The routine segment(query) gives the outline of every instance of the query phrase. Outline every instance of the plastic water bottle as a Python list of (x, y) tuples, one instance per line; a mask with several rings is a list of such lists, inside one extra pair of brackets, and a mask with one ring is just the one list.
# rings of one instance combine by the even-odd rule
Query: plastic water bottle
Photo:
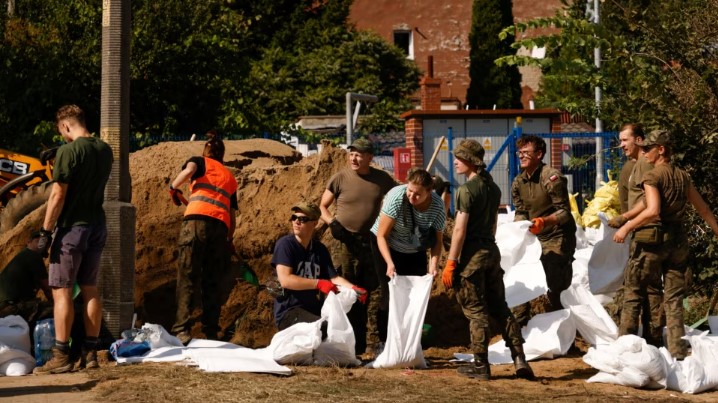
[(51, 318), (38, 321), (35, 327), (33, 335), (34, 337), (34, 353), (37, 366), (41, 366), (52, 357), (52, 352), (51, 350), (55, 342), (55, 333), (54, 320)]

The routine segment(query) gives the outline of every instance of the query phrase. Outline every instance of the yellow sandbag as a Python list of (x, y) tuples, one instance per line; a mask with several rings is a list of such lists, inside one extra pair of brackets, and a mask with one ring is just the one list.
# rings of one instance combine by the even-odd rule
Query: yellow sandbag
[(598, 216), (598, 212), (604, 212), (609, 219), (619, 214), (620, 206), (617, 181), (613, 180), (609, 180), (609, 182), (601, 182), (602, 186), (596, 190), (594, 197), (588, 204), (582, 216), (582, 222), (585, 227), (599, 228), (600, 222)]

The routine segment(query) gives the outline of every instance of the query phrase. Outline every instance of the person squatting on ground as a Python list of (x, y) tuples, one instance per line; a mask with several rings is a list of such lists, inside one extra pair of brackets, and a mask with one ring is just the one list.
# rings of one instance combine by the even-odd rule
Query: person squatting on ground
[(84, 111), (75, 105), (66, 105), (57, 110), (55, 126), (67, 143), (58, 149), (53, 170), (53, 183), (37, 247), (45, 253), (50, 246), (49, 285), (52, 289), (54, 305), (55, 345), (52, 349), (53, 358), (33, 371), (37, 374), (60, 373), (71, 371), (74, 365), (70, 358), (69, 338), (74, 317), (72, 292), (75, 281), (79, 284), (85, 305), (84, 322), (86, 335), (80, 362), (80, 368), (98, 368), (97, 349), (102, 317), (102, 305), (97, 284), (101, 256), (107, 237), (107, 232), (103, 205), (105, 187), (111, 172), (114, 153), (106, 143), (90, 134), (86, 128)]
[(462, 375), (483, 380), (490, 380), (490, 365), (488, 359), (488, 348), (490, 336), (489, 317), (495, 318), (502, 330), (503, 338), (511, 353), (518, 377), (529, 379), (534, 377), (532, 370), (526, 361), (523, 349), (523, 341), (520, 329), (505, 300), (504, 272), (500, 265), (501, 256), (495, 238), (501, 191), (485, 168), (483, 147), (476, 140), (463, 140), (454, 151), (454, 165), (457, 173), (465, 175), (468, 180), (456, 191), (456, 216), (447, 262), (442, 275), (443, 284), (448, 289), (455, 288), (457, 300), (469, 322), (471, 345), (474, 355), (474, 364), (460, 367), (456, 371)]
[(192, 157), (182, 166), (182, 170), (170, 184), (169, 191), (172, 202), (178, 206), (182, 204), (182, 193), (178, 188), (186, 182), (190, 181), (190, 195), (184, 217), (179, 238), (179, 259), (177, 271), (176, 290), (177, 309), (175, 322), (171, 330), (185, 346), (190, 341), (191, 317), (195, 290), (198, 280), (201, 284), (202, 313), (201, 320), (203, 333), (207, 339), (218, 339), (219, 323), (221, 307), (218, 290), (220, 278), (227, 271), (228, 255), (233, 249), (232, 238), (235, 228), (236, 213), (238, 209), (237, 194), (237, 182), (233, 175), (223, 164), (225, 149), (223, 141), (217, 137), (216, 131), (207, 132), (208, 140), (205, 144), (202, 157)]
[[(619, 335), (638, 334), (638, 316), (640, 315), (643, 328), (643, 337), (648, 343), (657, 347), (663, 346), (662, 337), (663, 328), (665, 324), (665, 317), (662, 305), (663, 299), (661, 275), (652, 277), (642, 276), (638, 271), (629, 269), (636, 263), (636, 244), (632, 239), (629, 250), (629, 257), (624, 274), (624, 283), (614, 297), (615, 311), (611, 312), (615, 322), (619, 324)], [(646, 137), (640, 125), (626, 124), (619, 134), (620, 144), (627, 158), (620, 173), (618, 184), (621, 214), (608, 221), (608, 225), (614, 228), (619, 228), (645, 209), (645, 200), (643, 189), (641, 185), (643, 175), (654, 167), (642, 155), (640, 147)], [(621, 320), (626, 292), (630, 294), (628, 300), (627, 320)], [(644, 280), (653, 280), (648, 283)]]
[[(368, 304), (355, 304), (348, 315), (356, 337), (356, 353), (361, 354), (367, 347), (367, 353), (374, 354), (380, 343), (377, 322), (378, 318), (379, 298), (378, 292), (373, 292), (378, 288), (379, 280), (372, 259), (370, 241), (370, 230), (379, 213), (383, 196), (397, 184), (388, 173), (370, 166), (374, 152), (373, 145), (367, 139), (357, 139), (348, 148), (348, 166), (331, 177), (321, 198), (320, 207), (323, 221), (329, 224), (332, 236), (338, 241), (332, 251), (332, 258), (344, 278), (368, 291)], [(330, 212), (329, 207), (335, 203), (335, 215)]]
[[(563, 308), (560, 301), (560, 293), (571, 285), (573, 255), (576, 248), (576, 224), (571, 215), (566, 178), (557, 170), (543, 163), (542, 160), (546, 153), (546, 143), (541, 137), (526, 134), (517, 140), (517, 153), (522, 171), (514, 180), (511, 188), (513, 203), (516, 209), (514, 221), (531, 220), (532, 224), (529, 230), (538, 237), (542, 248), (541, 260), (546, 277), (550, 307), (549, 311), (555, 311)], [(530, 318), (530, 304), (526, 303), (513, 308), (512, 312), (521, 326), (525, 326)]]
[[(435, 277), (442, 249), (443, 232), (445, 228), (446, 214), (443, 201), (440, 196), (433, 191), (433, 180), (430, 174), (422, 169), (416, 169), (407, 177), (407, 184), (394, 187), (385, 196), (380, 214), (372, 227), (372, 252), (380, 278), (381, 294), (380, 318), (384, 319), (388, 317), (389, 294), (387, 281), (395, 275), (409, 275), (422, 276), (428, 272)], [(386, 335), (386, 322), (382, 319), (382, 334)], [(430, 250), (430, 259), (427, 263), (426, 250)]]
[[(274, 317), (278, 330), (283, 330), (297, 323), (310, 323), (321, 319), (322, 300), (320, 293), (327, 294), (338, 291), (336, 285), (353, 289), (357, 293), (360, 303), (366, 303), (367, 291), (353, 284), (336, 273), (328, 248), (313, 236), (321, 214), (319, 208), (313, 203), (300, 202), (291, 208), (292, 233), (281, 238), (277, 241), (271, 261), (282, 289), (281, 294), (275, 297), (274, 308)], [(322, 325), (322, 338), (326, 338), (326, 321)]]
[[(5, 317), (11, 315), (19, 315), (28, 323), (30, 330), (34, 329), (36, 322), (53, 316), (52, 292), (48, 282), (48, 275), (42, 255), (43, 251), (37, 246), (41, 236), (39, 230), (32, 233), (24, 249), (17, 254), (0, 273), (0, 317)], [(42, 290), (46, 300), (37, 299), (37, 290)]]
[[(689, 250), (686, 230), (683, 226), (686, 205), (690, 203), (711, 228), (714, 234), (718, 237), (718, 224), (711, 210), (695, 188), (688, 173), (671, 165), (671, 134), (664, 130), (654, 130), (647, 137), (641, 146), (645, 159), (650, 163), (654, 164), (654, 168), (643, 176), (646, 207), (637, 217), (623, 225), (614, 236), (614, 241), (622, 243), (633, 230), (633, 240), (636, 244), (629, 271), (626, 277), (635, 276), (642, 285), (662, 275), (664, 284), (664, 304), (667, 327), (667, 348), (673, 357), (680, 360), (687, 356), (687, 342), (681, 338), (685, 335), (682, 304), (684, 299), (687, 264)], [(631, 306), (639, 305), (642, 301), (634, 301), (627, 290), (624, 296), (624, 306), (621, 319), (621, 328), (637, 327), (637, 323), (624, 325), (624, 320), (637, 322), (637, 315), (631, 315)], [(643, 296), (636, 291), (635, 296)]]

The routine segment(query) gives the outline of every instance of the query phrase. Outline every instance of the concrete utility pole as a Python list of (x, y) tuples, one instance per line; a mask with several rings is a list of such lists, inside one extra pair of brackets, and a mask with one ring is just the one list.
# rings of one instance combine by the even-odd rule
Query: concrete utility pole
[[(600, 187), (603, 180), (603, 168), (604, 164), (603, 151), (603, 142), (602, 137), (595, 137), (596, 147), (596, 190)], [(587, 0), (587, 6), (586, 13), (589, 20), (590, 21), (597, 25), (600, 23), (600, 5), (599, 0)], [(601, 88), (597, 85), (595, 88), (595, 100), (597, 115), (595, 122), (595, 133), (603, 133), (602, 119), (600, 119), (600, 108), (602, 92)], [(597, 46), (594, 50), (594, 63), (596, 68), (600, 71), (601, 65), (601, 49)]]
[(104, 207), (107, 221), (108, 237), (101, 261), (100, 288), (104, 303), (103, 316), (110, 331), (115, 337), (119, 337), (122, 331), (130, 328), (134, 309), (135, 226), (136, 214), (135, 208), (131, 203), (131, 180), (129, 172), (129, 116), (130, 82), (129, 73), (131, 9), (129, 0), (103, 0), (102, 29), (101, 119), (100, 126), (101, 138), (112, 147), (114, 158), (112, 172), (106, 187)]

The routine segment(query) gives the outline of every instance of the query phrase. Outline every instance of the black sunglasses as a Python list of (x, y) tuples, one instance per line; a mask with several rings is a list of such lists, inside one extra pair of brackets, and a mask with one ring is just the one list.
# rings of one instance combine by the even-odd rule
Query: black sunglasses
[(308, 222), (313, 221), (310, 217), (306, 216), (298, 216), (293, 214), (290, 218), (290, 221), (298, 221), (303, 224)]

